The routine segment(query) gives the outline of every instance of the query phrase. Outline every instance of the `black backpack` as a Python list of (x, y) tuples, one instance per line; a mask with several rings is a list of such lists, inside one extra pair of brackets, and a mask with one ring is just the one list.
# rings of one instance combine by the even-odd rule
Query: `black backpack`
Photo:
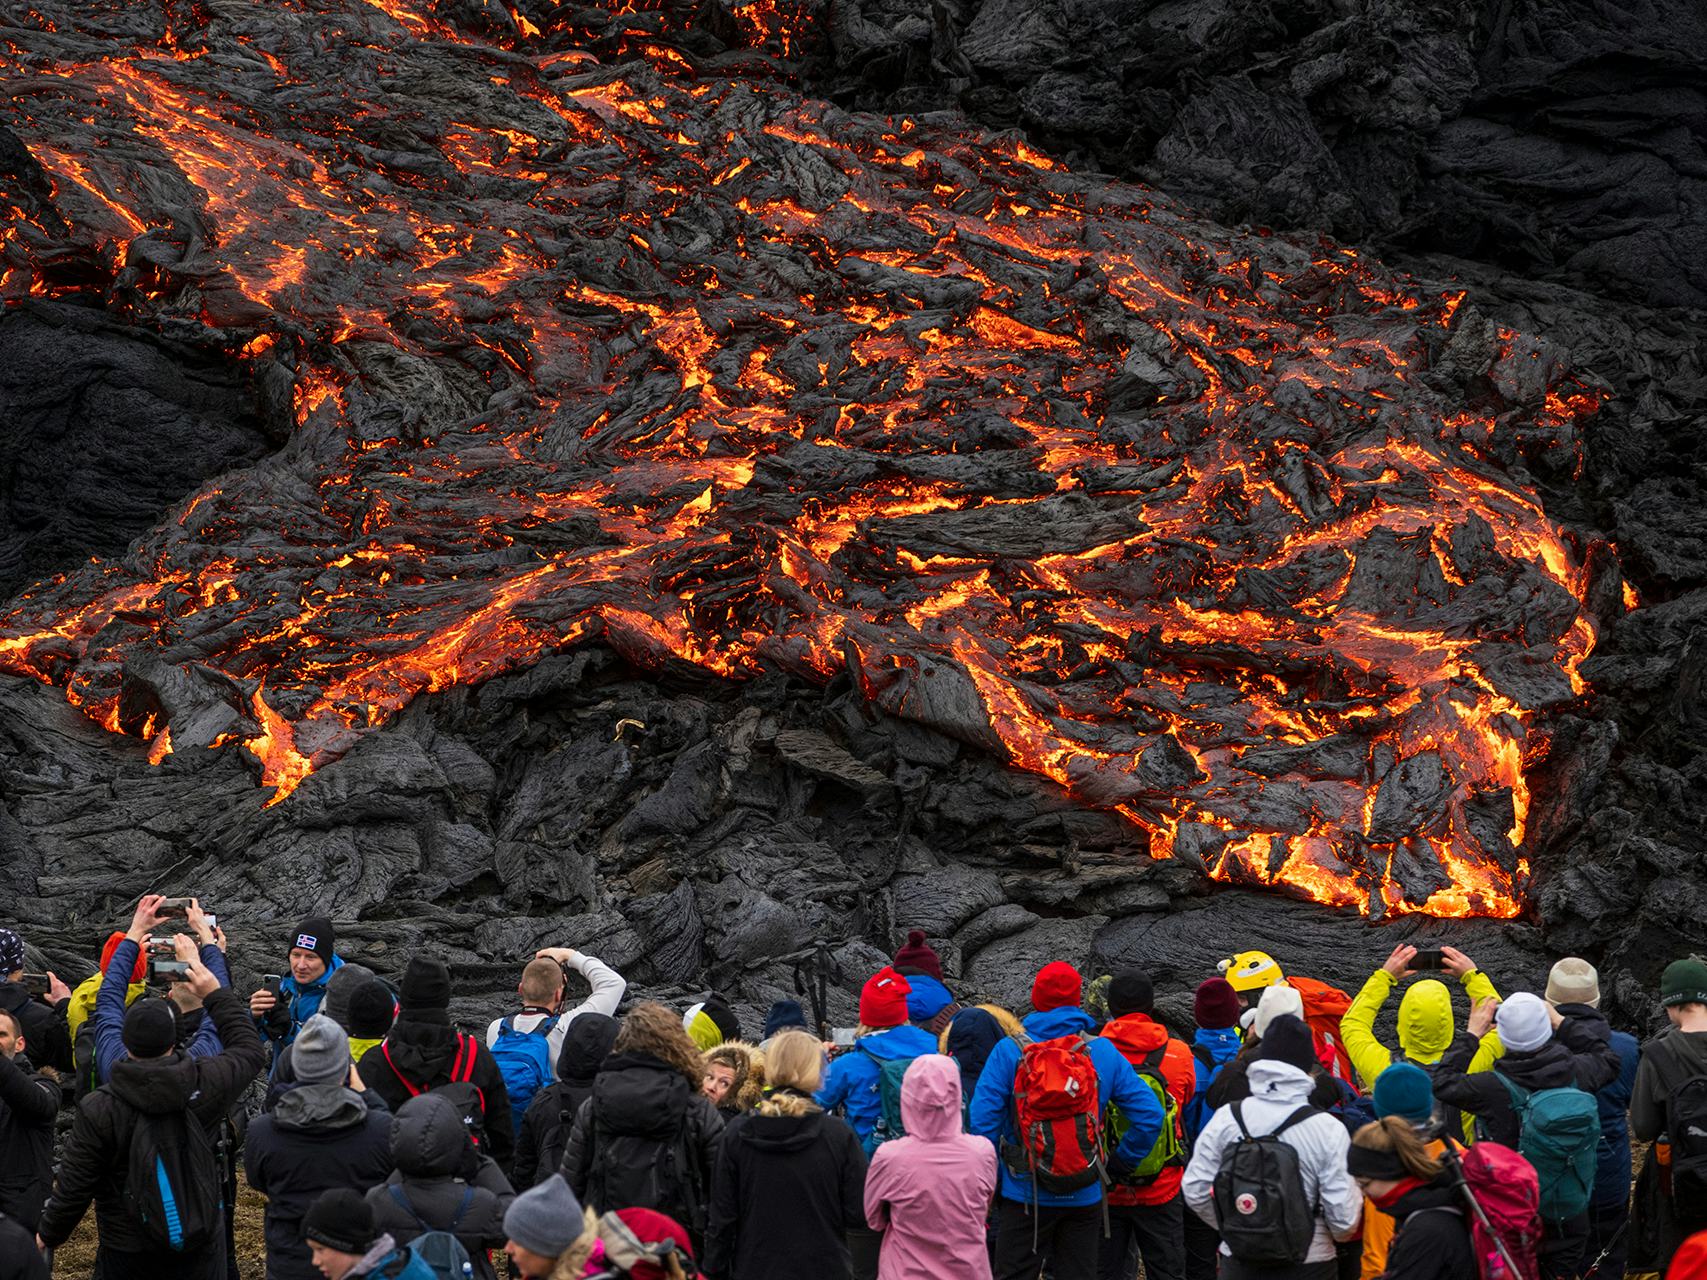
[(1671, 1183), (1673, 1207), (1680, 1225), (1692, 1231), (1707, 1227), (1707, 1075), (1697, 1074), (1683, 1077), (1669, 1090), (1666, 1108), (1666, 1133), (1671, 1149)]
[(706, 1204), (695, 1140), (701, 1119), (690, 1104), (680, 1125), (670, 1134), (615, 1133), (600, 1120), (596, 1101), (593, 1111), (594, 1150), (588, 1176), (587, 1201), (601, 1212), (628, 1207), (650, 1208), (675, 1218), (697, 1236), (706, 1226)]
[(1214, 1184), (1213, 1199), (1220, 1235), (1235, 1259), (1252, 1266), (1269, 1267), (1295, 1266), (1304, 1262), (1315, 1233), (1316, 1210), (1306, 1197), (1298, 1152), (1281, 1137), (1292, 1126), (1321, 1112), (1308, 1104), (1297, 1109), (1270, 1133), (1253, 1137), (1242, 1119), (1242, 1102), (1232, 1105), (1232, 1114), (1242, 1136), (1225, 1148)]
[(130, 1141), (125, 1189), (126, 1199), (151, 1241), (164, 1248), (189, 1254), (203, 1249), (223, 1233), (225, 1209), (222, 1178), (210, 1137), (199, 1121), (187, 1112), (137, 1113)]

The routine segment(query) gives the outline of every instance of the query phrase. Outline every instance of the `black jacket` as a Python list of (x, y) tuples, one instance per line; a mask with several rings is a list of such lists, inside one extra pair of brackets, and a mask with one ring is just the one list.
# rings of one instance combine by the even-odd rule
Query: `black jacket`
[(33, 1234), (17, 1222), (0, 1215), (0, 1280), (51, 1280), (43, 1255), (36, 1249)]
[(96, 1207), (98, 1232), (103, 1247), (124, 1251), (151, 1251), (156, 1248), (125, 1198), (126, 1160), (137, 1113), (161, 1114), (187, 1111), (213, 1135), (244, 1088), (266, 1065), (266, 1054), (245, 1004), (227, 987), (209, 994), (205, 1006), (226, 1048), (215, 1056), (190, 1060), (178, 1051), (159, 1059), (123, 1060), (114, 1066), (110, 1081), (81, 1101), (60, 1160), (57, 1179), (37, 1229), (47, 1245), (58, 1247), (70, 1236), (93, 1199)]
[(608, 1057), (619, 1028), (618, 1020), (596, 1012), (579, 1015), (569, 1026), (556, 1065), (557, 1081), (539, 1092), (528, 1106), (517, 1140), (512, 1180), (519, 1189), (536, 1185), (559, 1170), (575, 1116), (581, 1104), (591, 1095), (593, 1081), (601, 1064)]
[(743, 1115), (729, 1124), (719, 1148), (703, 1266), (712, 1280), (792, 1280), (809, 1275), (822, 1280), (847, 1280), (851, 1272), (845, 1232), (865, 1225), (863, 1202), (866, 1162), (858, 1137), (844, 1121), (815, 1109), (803, 1115)]
[(1605, 1024), (1567, 1016), (1547, 1043), (1532, 1051), (1507, 1051), (1488, 1072), (1469, 1073), (1468, 1069), (1481, 1041), (1461, 1028), (1433, 1072), (1435, 1098), (1475, 1115), (1486, 1138), (1515, 1149), (1520, 1141), (1520, 1126), (1509, 1093), (1496, 1074), (1529, 1091), (1573, 1085), (1593, 1094), (1618, 1077), (1621, 1065), (1618, 1056), (1601, 1032)]
[(506, 1239), (502, 1218), (516, 1194), (494, 1159), (476, 1153), (456, 1107), (444, 1097), (428, 1094), (405, 1103), (390, 1123), (390, 1143), (395, 1169), (388, 1179), (367, 1192), (367, 1200), (374, 1212), (376, 1228), (403, 1246), (427, 1230), (448, 1230), (464, 1244), (474, 1262), (476, 1276), (496, 1280), (496, 1274), (485, 1256), (487, 1250), (501, 1247)]
[(706, 1225), (716, 1146), (725, 1124), (713, 1105), (693, 1088), (678, 1068), (646, 1053), (627, 1053), (607, 1058), (595, 1078), (592, 1093), (579, 1109), (565, 1151), (562, 1172), (580, 1201), (601, 1213), (627, 1207), (649, 1207), (672, 1217), (688, 1229), (698, 1254)]
[(0, 982), (0, 1009), (12, 1013), (19, 1021), (26, 1043), (26, 1055), (37, 1068), (50, 1066), (61, 1073), (70, 1073), (74, 1068), (73, 1049), (67, 1021), (68, 998), (51, 1007), (32, 997), (22, 983)]
[(371, 1089), (359, 1095), (339, 1083), (296, 1086), (283, 1094), (272, 1111), (258, 1116), (250, 1123), (243, 1153), (248, 1184), (268, 1198), (265, 1214), (268, 1280), (321, 1280), (322, 1273), (310, 1263), (310, 1251), (302, 1238), (302, 1221), (310, 1205), (324, 1191), (339, 1186), (363, 1190), (384, 1179), (391, 1170), (390, 1112), (378, 1094)]
[(54, 1130), (60, 1099), (59, 1086), (30, 1070), (27, 1058), (11, 1059), (0, 1056), (0, 1212), (34, 1231), (51, 1183)]
[[(1213, 1110), (1250, 1097), (1251, 1093), (1248, 1077), (1248, 1071), (1260, 1048), (1260, 1037), (1248, 1041), (1230, 1061), (1217, 1074), (1206, 1095), (1207, 1106)], [(1321, 1110), (1332, 1110), (1344, 1100), (1344, 1094), (1334, 1078), (1317, 1062), (1310, 1073), (1315, 1083), (1308, 1100), (1309, 1104)]]
[(1383, 1280), (1471, 1280), (1477, 1273), (1466, 1208), (1460, 1195), (1448, 1184), (1449, 1174), (1443, 1174), (1435, 1181), (1413, 1189), (1384, 1211), (1397, 1220), (1397, 1229), (1390, 1246)]
[[(448, 1083), (457, 1048), (458, 1033), (446, 1023), (414, 1018), (397, 1020), (383, 1042), (369, 1049), (357, 1066), (362, 1080), (382, 1097), (395, 1114), (414, 1094), (401, 1077), (406, 1077), (418, 1093)], [(471, 1081), (484, 1097), (486, 1153), (506, 1168), (513, 1160), (514, 1142), (510, 1103), (501, 1072), (485, 1044), (475, 1037), (476, 1053)]]

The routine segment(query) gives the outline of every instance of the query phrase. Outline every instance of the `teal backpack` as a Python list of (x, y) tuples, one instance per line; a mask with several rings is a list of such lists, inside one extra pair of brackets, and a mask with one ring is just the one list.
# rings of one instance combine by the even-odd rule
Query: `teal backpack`
[(902, 1081), (908, 1068), (913, 1063), (914, 1058), (880, 1058), (863, 1049), (859, 1050), (877, 1066), (878, 1074), (874, 1087), (880, 1098), (880, 1114), (872, 1131), (861, 1144), (868, 1158), (882, 1143), (905, 1135), (901, 1106)]
[(1505, 1086), (1521, 1127), (1519, 1151), (1536, 1170), (1539, 1182), (1541, 1215), (1545, 1221), (1560, 1222), (1587, 1211), (1596, 1178), (1597, 1151), (1601, 1133), (1601, 1122), (1596, 1097), (1572, 1085), (1529, 1092), (1496, 1070), (1492, 1073)]

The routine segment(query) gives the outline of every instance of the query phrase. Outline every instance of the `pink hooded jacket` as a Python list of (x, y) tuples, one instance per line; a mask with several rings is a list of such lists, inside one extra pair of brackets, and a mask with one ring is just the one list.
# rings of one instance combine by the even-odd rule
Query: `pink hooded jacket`
[(864, 1207), (869, 1227), (884, 1231), (877, 1280), (940, 1280), (945, 1276), (991, 1280), (984, 1223), (997, 1185), (996, 1152), (987, 1138), (963, 1133), (960, 1069), (952, 1058), (929, 1053), (916, 1058), (903, 1077), (901, 1104), (906, 1137), (882, 1143), (872, 1158), (865, 1182)]

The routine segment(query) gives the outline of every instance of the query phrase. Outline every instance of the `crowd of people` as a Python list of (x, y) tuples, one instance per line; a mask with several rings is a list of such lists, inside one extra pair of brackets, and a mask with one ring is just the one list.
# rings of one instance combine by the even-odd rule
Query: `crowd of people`
[[(603, 962), (568, 948), (543, 948), (520, 971), (516, 1008), (469, 1032), (451, 1018), (452, 974), (443, 960), (416, 954), (395, 983), (338, 956), (332, 921), (310, 917), (285, 937), (281, 965), (245, 1001), (232, 988), (224, 934), (196, 901), (147, 896), (79, 987), (26, 971), (24, 939), (0, 928), (0, 1280), (38, 1280), (93, 1205), (101, 1280), (235, 1277), (232, 1222), (239, 1177), (264, 1196), (268, 1280), (635, 1277), (639, 1280), (1039, 1280), (1376, 1280), (1608, 1280), (1634, 1273), (1707, 1278), (1707, 960), (1687, 956), (1665, 967), (1657, 1001), (1667, 1021), (1645, 1044), (1606, 1021), (1593, 965), (1569, 956), (1545, 974), (1501, 974), (1508, 996), (1462, 951), (1397, 946), (1353, 997), (1252, 950), (1193, 982), (1160, 1013), (1152, 974), (1133, 968), (1091, 979), (1061, 959), (1034, 974), (1027, 1012), (962, 998), (919, 930), (859, 990), (857, 1027), (812, 1026), (798, 1001), (778, 1000), (750, 1040), (735, 1008), (714, 993), (682, 1010), (626, 998), (626, 981)], [(1391, 1043), (1377, 1028), (1401, 988)]]

